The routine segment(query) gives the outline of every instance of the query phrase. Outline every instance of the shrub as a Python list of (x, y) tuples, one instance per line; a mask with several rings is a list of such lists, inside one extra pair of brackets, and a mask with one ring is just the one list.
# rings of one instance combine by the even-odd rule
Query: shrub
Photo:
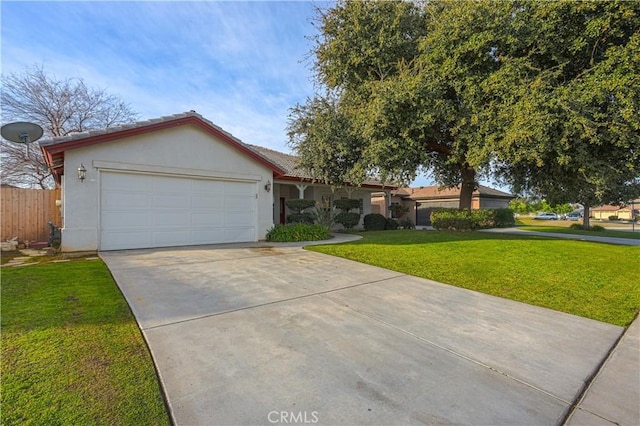
[(600, 232), (605, 230), (605, 228), (599, 225), (593, 225), (588, 228), (585, 228), (582, 224), (576, 223), (570, 225), (570, 229), (591, 231)]
[(314, 217), (312, 213), (304, 212), (302, 213), (294, 213), (287, 215), (286, 220), (287, 224), (293, 224), (300, 223), (313, 224), (314, 222)]
[(367, 231), (379, 231), (385, 229), (386, 219), (383, 215), (375, 213), (371, 213), (364, 216), (363, 221), (364, 229)]
[(360, 213), (354, 213), (342, 211), (335, 216), (335, 222), (341, 224), (346, 229), (351, 229), (360, 222)]
[(608, 220), (612, 221), (616, 221), (620, 219), (619, 218), (617, 215), (610, 215), (612, 216), (608, 216)]
[(324, 240), (332, 237), (327, 227), (317, 224), (296, 223), (298, 224), (288, 224), (284, 225), (280, 224), (274, 225), (267, 233), (266, 237), (267, 241), (278, 242), (289, 242), (312, 241)]
[(360, 200), (358, 199), (337, 199), (333, 202), (335, 207), (343, 212), (348, 212), (353, 209), (359, 209), (360, 205)]
[(316, 223), (324, 226), (330, 230), (335, 222), (335, 215), (336, 217), (335, 209), (327, 209), (320, 207), (314, 207), (309, 213), (311, 214), (315, 222)]
[(285, 205), (290, 209), (294, 211), (294, 213), (299, 213), (308, 208), (315, 206), (315, 200), (299, 199), (293, 199), (285, 201)]
[(477, 223), (473, 218), (471, 213), (465, 210), (449, 209), (442, 209), (440, 210), (434, 210), (431, 214), (431, 223), (434, 228), (440, 230), (451, 230), (462, 231), (477, 229)]
[(404, 218), (399, 221), (399, 226), (403, 229), (415, 229), (415, 226), (413, 222), (408, 218)]
[(398, 229), (399, 225), (399, 223), (397, 220), (389, 218), (386, 218), (385, 221), (385, 230), (394, 230)]
[(432, 224), (435, 229), (443, 229), (463, 231), (496, 227), (503, 227), (515, 225), (515, 219), (513, 211), (509, 209), (484, 209), (468, 211), (463, 211), (455, 209), (442, 209), (431, 212), (431, 218)]
[(493, 227), (509, 227), (515, 225), (515, 218), (514, 211), (510, 209), (506, 208), (499, 209), (493, 210), (495, 212), (494, 216), (494, 220)]

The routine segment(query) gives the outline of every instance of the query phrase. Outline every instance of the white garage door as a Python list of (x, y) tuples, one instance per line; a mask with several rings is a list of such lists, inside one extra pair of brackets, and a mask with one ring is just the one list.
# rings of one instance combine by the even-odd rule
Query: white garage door
[(257, 219), (255, 188), (253, 183), (126, 173), (102, 172), (101, 177), (101, 217), (100, 250), (107, 250), (221, 243), (255, 241)]

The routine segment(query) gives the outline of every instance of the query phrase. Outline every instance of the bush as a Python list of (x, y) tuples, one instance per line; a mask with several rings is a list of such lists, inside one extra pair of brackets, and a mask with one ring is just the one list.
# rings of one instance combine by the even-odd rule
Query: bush
[(494, 210), (494, 220), (493, 227), (508, 227), (516, 225), (514, 211), (510, 209), (506, 208), (501, 208), (503, 209), (498, 209)]
[(586, 228), (581, 224), (576, 223), (570, 225), (570, 229), (581, 230), (585, 230), (589, 231), (600, 232), (605, 230), (605, 228), (599, 225), (593, 225), (588, 228)]
[(294, 213), (287, 215), (286, 220), (287, 224), (293, 224), (300, 223), (313, 224), (314, 222), (314, 217), (312, 213), (305, 212), (303, 213)]
[(360, 222), (360, 213), (353, 213), (342, 211), (336, 215), (334, 221), (342, 225), (346, 229), (351, 229)]
[(335, 207), (343, 212), (348, 212), (353, 209), (359, 209), (360, 205), (360, 200), (358, 199), (337, 199), (333, 202)]
[(608, 220), (612, 221), (616, 221), (620, 219), (619, 218), (617, 215), (610, 215), (612, 216), (608, 216)]
[(377, 231), (384, 230), (386, 223), (386, 219), (383, 215), (375, 213), (371, 213), (364, 216), (363, 221), (365, 231)]
[(335, 209), (327, 209), (320, 207), (316, 207), (309, 212), (312, 216), (315, 222), (316, 223), (324, 226), (330, 230), (335, 222), (335, 215), (336, 217)]
[(312, 241), (324, 240), (331, 238), (331, 234), (327, 228), (318, 224), (296, 223), (298, 224), (288, 224), (284, 225), (280, 224), (275, 225), (267, 233), (266, 237), (267, 241), (278, 242), (289, 242)]
[(455, 209), (441, 209), (439, 210), (434, 210), (431, 215), (432, 226), (436, 229), (443, 229), (463, 231), (470, 230), (512, 226), (515, 225), (515, 219), (513, 211), (509, 209), (484, 209), (468, 211), (463, 211)]
[(415, 226), (413, 222), (408, 218), (404, 218), (399, 221), (399, 226), (403, 229), (415, 229)]
[(299, 213), (307, 208), (315, 206), (315, 201), (306, 199), (293, 199), (285, 201), (285, 205), (290, 209), (294, 211), (294, 213)]
[(432, 225), (435, 229), (442, 230), (451, 230), (460, 231), (473, 230), (477, 228), (477, 223), (473, 218), (471, 213), (465, 210), (449, 209), (443, 209), (439, 210), (435, 210), (432, 212), (430, 217)]
[(388, 218), (386, 218), (385, 228), (383, 229), (388, 230), (394, 230), (398, 229), (399, 225), (398, 221), (394, 219)]

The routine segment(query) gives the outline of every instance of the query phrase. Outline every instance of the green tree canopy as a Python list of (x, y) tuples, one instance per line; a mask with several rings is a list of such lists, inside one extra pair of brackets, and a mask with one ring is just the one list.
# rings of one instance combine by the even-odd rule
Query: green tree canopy
[(341, 2), (319, 14), (318, 25), (320, 32), (314, 49), (316, 77), (323, 93), (292, 109), (289, 133), (292, 145), (302, 157), (302, 164), (324, 181), (360, 183), (371, 174), (385, 181), (411, 181), (419, 170), (429, 173), (443, 186), (461, 186), (460, 208), (469, 208), (478, 173), (497, 176), (518, 190), (531, 192), (556, 204), (574, 200), (589, 206), (596, 202), (611, 202), (631, 196), (637, 188), (639, 145), (639, 4), (631, 2), (475, 2), (436, 0), (422, 3), (404, 1), (382, 2)]

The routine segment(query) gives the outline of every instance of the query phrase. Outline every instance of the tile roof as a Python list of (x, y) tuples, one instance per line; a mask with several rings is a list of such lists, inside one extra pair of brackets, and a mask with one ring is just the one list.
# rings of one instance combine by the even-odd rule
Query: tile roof
[[(315, 179), (298, 166), (298, 157), (294, 155), (280, 152), (267, 148), (255, 145), (245, 144), (248, 148), (252, 149), (260, 154), (271, 162), (279, 166), (286, 171), (286, 176), (308, 180), (313, 180)], [(384, 185), (379, 181), (371, 179), (363, 181), (363, 186), (378, 186), (382, 187), (385, 186), (389, 188), (395, 188), (395, 185)]]
[[(460, 194), (461, 189), (456, 187), (452, 188), (441, 188), (438, 186), (426, 186), (428, 187), (410, 188), (404, 188), (407, 190), (407, 194), (402, 196), (405, 198), (414, 199), (435, 198), (457, 198)], [(503, 198), (516, 198), (513, 195), (505, 192), (481, 185), (473, 192), (474, 196), (482, 195), (485, 196)]]
[[(105, 138), (111, 139), (118, 137), (114, 133), (123, 132), (127, 133), (138, 130), (143, 131), (147, 128), (156, 127), (170, 127), (173, 122), (183, 121), (189, 117), (194, 117), (235, 143), (243, 147), (261, 159), (278, 167), (285, 172), (284, 176), (297, 179), (312, 180), (314, 179), (298, 167), (298, 158), (293, 155), (284, 153), (260, 146), (245, 143), (231, 134), (194, 111), (189, 111), (178, 114), (120, 125), (99, 130), (92, 130), (84, 132), (72, 133), (65, 136), (42, 139), (38, 142), (43, 149), (53, 152), (63, 151), (65, 145), (76, 145), (86, 139)], [(368, 180), (363, 183), (364, 186), (383, 186), (381, 182), (374, 180)], [(391, 185), (385, 185), (390, 188), (396, 188)]]

